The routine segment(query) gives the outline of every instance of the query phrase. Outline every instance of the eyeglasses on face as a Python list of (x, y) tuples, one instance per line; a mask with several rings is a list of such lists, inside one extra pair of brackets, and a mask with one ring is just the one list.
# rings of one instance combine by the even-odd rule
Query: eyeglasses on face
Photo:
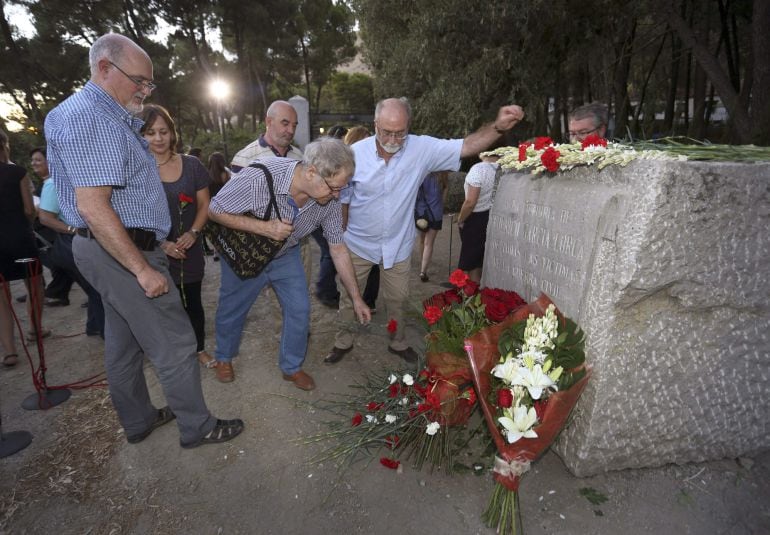
[(595, 131), (599, 128), (598, 126), (594, 128), (589, 130), (571, 131), (569, 131), (569, 135), (572, 139), (573, 138), (585, 137), (592, 133), (597, 132)]
[(121, 69), (121, 68), (111, 61), (109, 63), (136, 85), (141, 87), (151, 92), (157, 88), (157, 85), (153, 81), (144, 79), (140, 77), (130, 75)]
[(382, 129), (380, 127), (376, 127), (378, 134), (384, 139), (390, 138), (397, 141), (401, 141), (407, 138), (408, 132), (407, 130), (397, 131), (395, 132)]
[(331, 192), (332, 193), (338, 193), (348, 188), (349, 184), (344, 185), (346, 186), (335, 187), (329, 184), (325, 177), (321, 177), (321, 178)]

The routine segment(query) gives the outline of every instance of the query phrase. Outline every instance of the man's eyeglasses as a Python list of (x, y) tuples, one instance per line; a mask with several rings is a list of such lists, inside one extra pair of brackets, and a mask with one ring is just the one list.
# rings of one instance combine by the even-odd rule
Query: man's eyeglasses
[(344, 185), (346, 186), (334, 187), (323, 177), (321, 177), (321, 178), (332, 193), (338, 193), (348, 188), (349, 184)]
[(400, 141), (406, 139), (409, 131), (405, 130), (394, 132), (386, 130), (381, 129), (377, 126), (377, 130), (380, 136), (385, 139), (390, 138), (395, 139), (393, 140)]
[(128, 74), (110, 60), (109, 63), (136, 85), (141, 87), (151, 92), (157, 88), (157, 85), (152, 81), (144, 79), (139, 77), (133, 76)]
[(588, 130), (573, 131), (569, 131), (569, 136), (572, 138), (576, 138), (585, 137), (592, 133), (596, 132), (598, 130), (599, 126), (595, 127), (595, 128)]

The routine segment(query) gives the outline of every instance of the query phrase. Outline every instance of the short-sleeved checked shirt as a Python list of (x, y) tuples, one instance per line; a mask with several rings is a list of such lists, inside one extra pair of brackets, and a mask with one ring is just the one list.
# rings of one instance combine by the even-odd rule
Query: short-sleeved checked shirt
[(131, 114), (99, 86), (89, 81), (81, 91), (71, 96), (50, 112), (45, 121), (48, 163), (58, 194), (62, 218), (67, 224), (82, 228), (87, 225), (77, 209), (75, 188), (108, 186), (112, 187), (111, 205), (126, 228), (139, 228), (154, 231), (159, 241), (168, 235), (171, 223), (165, 195), (154, 158), (148, 148), (148, 144), (139, 133), (143, 122)]
[[(275, 157), (259, 161), (268, 168), (273, 177), (275, 196), (281, 219), (288, 223), (293, 222), (294, 230), (277, 256), (282, 255), (288, 248), (297, 244), (300, 239), (310, 234), (319, 226), (323, 227), (324, 236), (330, 244), (338, 244), (343, 242), (341, 206), (337, 199), (333, 199), (325, 205), (318, 204), (311, 198), (295, 214), (295, 208), (289, 204), (289, 189), (295, 169), (300, 162), (287, 158)], [(261, 219), (265, 214), (270, 198), (267, 183), (261, 170), (250, 167), (245, 167), (231, 178), (211, 201), (209, 209), (212, 213), (246, 214), (251, 213)], [(272, 220), (277, 217), (271, 213)]]

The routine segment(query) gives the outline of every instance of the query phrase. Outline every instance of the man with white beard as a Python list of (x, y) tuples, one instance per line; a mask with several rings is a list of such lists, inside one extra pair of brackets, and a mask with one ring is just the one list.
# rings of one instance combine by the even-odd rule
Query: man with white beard
[[(443, 140), (428, 136), (409, 134), (411, 107), (405, 98), (390, 98), (378, 102), (375, 111), (375, 135), (351, 145), (355, 154), (356, 170), (348, 188), (342, 192), (340, 201), (349, 205), (345, 242), (350, 250), (359, 287), (363, 288), (373, 265), (381, 265), (381, 294), (386, 304), (389, 319), (395, 321), (388, 350), (408, 362), (416, 362), (417, 354), (405, 341), (402, 309), (407, 297), (412, 248), (416, 236), (413, 215), (417, 192), (423, 178), (430, 173), (445, 170), (458, 171), (461, 158), (475, 155), (486, 149), (524, 118), (524, 111), (517, 104), (501, 107), (494, 122), (483, 126), (463, 139)], [(337, 363), (353, 347), (353, 335), (349, 327), (337, 332), (334, 348), (323, 360), (327, 363)], [(343, 294), (340, 304), (340, 318), (344, 325), (351, 326), (354, 319), (350, 299)]]

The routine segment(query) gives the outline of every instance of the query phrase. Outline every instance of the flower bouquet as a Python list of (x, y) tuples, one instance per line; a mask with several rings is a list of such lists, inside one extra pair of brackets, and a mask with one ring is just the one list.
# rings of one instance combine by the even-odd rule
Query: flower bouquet
[[(415, 466), (420, 469), (425, 461), (429, 461), (432, 467), (442, 466), (451, 473), (453, 450), (446, 426), (442, 424), (442, 402), (437, 392), (438, 386), (442, 380), (425, 369), (416, 374), (390, 372), (384, 375), (374, 374), (367, 377), (363, 384), (357, 385), (357, 393), (349, 395), (338, 401), (318, 401), (315, 406), (345, 417), (329, 423), (330, 431), (303, 440), (303, 444), (335, 440), (336, 444), (322, 451), (311, 460), (317, 462), (332, 460), (341, 464), (351, 464), (360, 458), (377, 456), (384, 447), (385, 455), (380, 457), (380, 463), (387, 468), (398, 469), (402, 459), (414, 459)], [(467, 406), (469, 411), (476, 402), (474, 387), (470, 384), (453, 402)]]
[(504, 533), (517, 533), (516, 513), (520, 478), (529, 468), (530, 464), (545, 452), (560, 432), (588, 381), (590, 369), (585, 366), (584, 334), (573, 321), (562, 316), (548, 297), (542, 294), (536, 301), (518, 309), (502, 323), (483, 330), (466, 341), (466, 349), (483, 414), (498, 451), (493, 470), (497, 484), (484, 518), (487, 524)]
[(639, 159), (687, 159), (684, 155), (646, 148), (638, 150), (632, 146), (610, 142), (600, 136), (593, 134), (588, 136), (582, 142), (555, 144), (550, 137), (538, 137), (531, 143), (522, 143), (517, 147), (502, 147), (486, 153), (500, 156), (498, 163), (504, 170), (530, 170), (533, 175), (546, 171), (553, 172), (568, 170), (580, 166), (597, 165), (598, 170), (610, 165), (626, 166), (629, 162)]
[(431, 376), (436, 378), (434, 393), (440, 401), (439, 421), (449, 426), (465, 424), (470, 416), (470, 406), (461, 402), (463, 394), (472, 383), (472, 376), (469, 362), (464, 349), (464, 340), (483, 329), (500, 322), (514, 310), (526, 303), (516, 292), (487, 288), (479, 288), (478, 283), (470, 280), (465, 272), (458, 269), (451, 274), (449, 279), (454, 287), (444, 292), (434, 295), (423, 302), (423, 317), (427, 323), (426, 348), (427, 367)]

